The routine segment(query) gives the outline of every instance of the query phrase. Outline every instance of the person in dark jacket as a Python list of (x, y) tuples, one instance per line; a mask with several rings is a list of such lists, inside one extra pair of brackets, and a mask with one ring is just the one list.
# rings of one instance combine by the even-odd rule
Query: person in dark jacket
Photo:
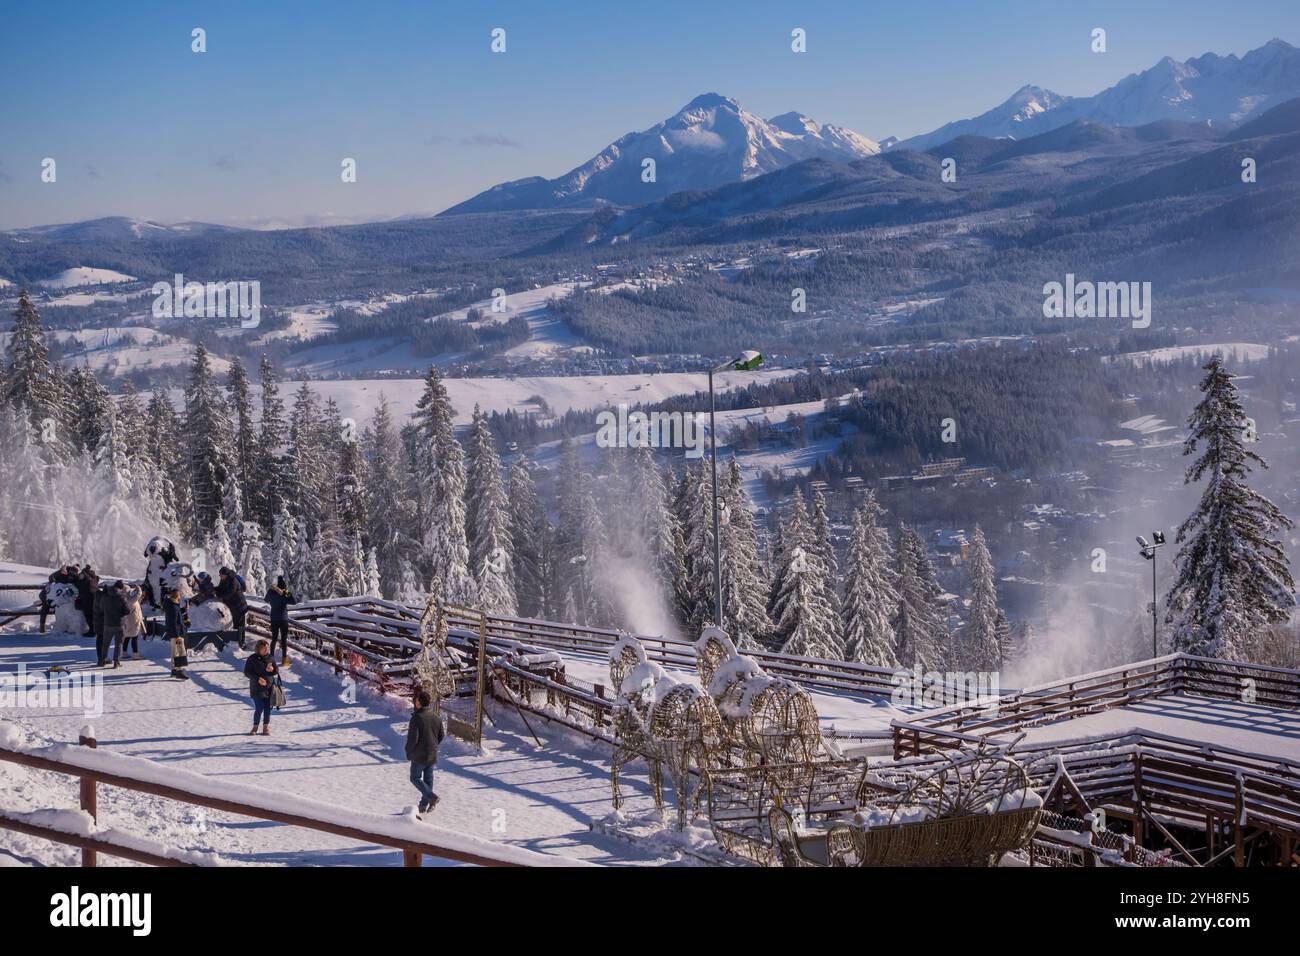
[(278, 637), (281, 645), (282, 654), (281, 665), (286, 667), (290, 666), (287, 643), (288, 625), (288, 609), (296, 601), (283, 576), (278, 576), (274, 586), (268, 589), (264, 598), (269, 607), (270, 630), (271, 634), (270, 653), (273, 659)]
[(216, 597), (224, 603), (231, 612), (233, 628), (238, 632), (240, 645), (244, 646), (244, 625), (248, 605), (242, 584), (233, 570), (223, 566), (219, 571), (219, 579), (215, 590)]
[(263, 735), (268, 735), (273, 685), (276, 675), (276, 667), (270, 655), (269, 643), (265, 640), (258, 640), (256, 652), (245, 661), (244, 675), (249, 678), (249, 687), (254, 706), (254, 721), (250, 735), (256, 734), (260, 718)]
[(78, 575), (75, 581), (78, 591), (77, 608), (82, 611), (86, 621), (86, 630), (82, 636), (96, 636), (93, 617), (94, 605), (94, 593), (98, 586), (98, 577), (88, 564)]
[(120, 656), (123, 638), (123, 620), (129, 610), (125, 597), (125, 582), (119, 581), (112, 586), (106, 585), (99, 591), (96, 613), (102, 614), (103, 624), (103, 649), (101, 653), (100, 665), (105, 666), (109, 646), (113, 651), (113, 668), (120, 668)]
[(423, 796), (417, 812), (424, 813), (433, 809), (440, 799), (432, 789), (433, 769), (436, 764), (438, 748), (444, 737), (444, 728), (440, 717), (431, 704), (431, 697), (428, 691), (422, 689), (416, 693), (416, 709), (410, 719), (405, 749), (406, 756), (410, 762), (410, 780)]
[(92, 626), (96, 639), (96, 643), (99, 666), (106, 666), (108, 649), (105, 614), (111, 589), (107, 583), (97, 586), (92, 595)]

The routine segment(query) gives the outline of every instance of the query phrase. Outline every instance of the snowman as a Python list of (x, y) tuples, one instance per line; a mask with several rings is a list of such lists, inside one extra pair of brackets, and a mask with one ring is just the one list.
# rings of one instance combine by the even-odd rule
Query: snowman
[(151, 538), (143, 553), (148, 560), (144, 580), (144, 600), (156, 610), (161, 608), (163, 573), (170, 564), (176, 562), (177, 555), (175, 545), (167, 538), (160, 535)]
[(54, 632), (81, 635), (86, 627), (86, 619), (80, 610), (74, 606), (79, 593), (75, 585), (64, 583), (51, 584), (47, 591), (47, 597), (54, 609)]
[(189, 631), (202, 633), (209, 632), (230, 631), (233, 627), (233, 619), (230, 611), (224, 603), (215, 599), (211, 599), (199, 604), (189, 604)]

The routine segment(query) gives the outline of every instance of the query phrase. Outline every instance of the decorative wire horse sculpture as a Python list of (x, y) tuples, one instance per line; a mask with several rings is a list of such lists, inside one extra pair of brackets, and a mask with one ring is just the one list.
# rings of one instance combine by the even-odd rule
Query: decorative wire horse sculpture
[[(649, 764), (652, 792), (657, 809), (663, 810), (662, 767), (667, 764), (677, 797), (677, 830), (685, 828), (688, 806), (692, 815), (696, 812), (724, 734), (722, 720), (713, 701), (697, 687), (666, 674), (660, 666), (646, 660), (644, 650), (634, 638), (624, 636), (610, 652), (610, 680), (617, 694), (612, 719), (617, 742), (611, 763), (611, 782), (614, 807), (617, 811), (622, 801), (619, 779), (620, 769), (639, 757)], [(692, 791), (690, 781), (692, 763), (701, 779)]]

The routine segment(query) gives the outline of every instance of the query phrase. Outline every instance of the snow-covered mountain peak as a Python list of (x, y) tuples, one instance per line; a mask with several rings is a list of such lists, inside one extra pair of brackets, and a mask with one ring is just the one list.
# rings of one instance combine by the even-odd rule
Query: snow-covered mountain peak
[(791, 112), (766, 120), (746, 110), (733, 98), (712, 92), (697, 96), (669, 118), (648, 129), (623, 136), (587, 162), (556, 179), (516, 181), (494, 187), (449, 211), (461, 212), (552, 207), (602, 201), (628, 206), (655, 201), (675, 192), (707, 190), (767, 173), (809, 159), (857, 160), (880, 152), (878, 144), (848, 128), (820, 124), (803, 114)]

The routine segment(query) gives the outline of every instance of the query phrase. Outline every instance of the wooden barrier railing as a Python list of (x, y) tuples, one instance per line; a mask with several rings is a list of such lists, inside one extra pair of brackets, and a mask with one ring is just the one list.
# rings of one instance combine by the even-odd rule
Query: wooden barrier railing
[(927, 744), (942, 748), (944, 737), (959, 741), (964, 736), (1011, 736), (1028, 727), (1082, 716), (1170, 694), (1186, 694), (1232, 700), (1281, 709), (1300, 709), (1300, 671), (1193, 656), (1180, 653), (1025, 689), (1013, 694), (936, 709), (903, 722), (895, 722), (909, 739), (908, 752), (915, 752), (918, 745)]
[[(1300, 846), (1300, 762), (1217, 746), (1210, 748), (1198, 743), (1149, 731), (1015, 746), (1013, 752), (1025, 766), (1036, 789), (1046, 791), (1066, 772), (1078, 795), (1094, 806), (1125, 807), (1137, 827), (1162, 828), (1170, 819), (1190, 828), (1205, 827), (1209, 821), (1233, 833), (1232, 845), (1220, 850), (1218, 857), (1235, 852), (1240, 866), (1248, 827), (1257, 827), (1277, 835), (1285, 846)], [(914, 726), (896, 723), (896, 759), (930, 755), (945, 749), (988, 739), (953, 733), (936, 735)], [(1189, 860), (1198, 866), (1208, 862)]]
[[(517, 645), (606, 655), (622, 634), (617, 630), (530, 619), (485, 615), (473, 609), (452, 609), (450, 624), (476, 631), (484, 620), (489, 641), (500, 647)], [(786, 655), (770, 651), (748, 652), (771, 674), (785, 677), (808, 688), (887, 697), (898, 688), (894, 670), (849, 662)], [(413, 606), (371, 597), (359, 597), (307, 602), (294, 608), (290, 616), (296, 620), (322, 621), (337, 618), (330, 626), (351, 626), (364, 629), (363, 618), (383, 618), (386, 624), (413, 633), (421, 610)], [(660, 635), (636, 635), (651, 660), (664, 666), (694, 670), (695, 652), (692, 643)]]
[[(315, 815), (283, 809), (287, 802), (283, 794), (242, 784), (238, 800), (215, 796), (185, 785), (182, 776), (193, 777), (139, 758), (129, 758), (132, 763), (148, 764), (148, 775), (133, 776), (122, 770), (120, 761), (106, 769), (91, 760), (78, 760), (74, 749), (58, 748), (61, 757), (52, 752), (57, 748), (25, 749), (0, 745), (0, 759), (32, 768), (75, 776), (80, 779), (81, 809), (97, 819), (97, 785), (103, 784), (229, 813), (324, 832), (364, 843), (401, 849), (405, 866), (420, 866), (425, 855), (481, 866), (518, 866), (544, 864), (581, 865), (576, 861), (561, 860), (514, 847), (502, 847), (498, 853), (486, 844), (481, 852), (438, 843), (437, 839), (401, 833), (404, 828), (399, 822), (383, 833), (359, 826), (345, 814), (324, 807)], [(184, 860), (142, 850), (98, 833), (88, 837), (33, 823), (29, 816), (0, 810), (0, 826), (83, 848), (83, 866), (95, 866), (98, 851), (158, 866), (191, 865)], [(83, 736), (79, 742), (87, 748), (95, 748), (95, 740)], [(427, 829), (424, 824), (410, 823), (410, 831)], [(173, 782), (163, 782), (170, 775)]]

